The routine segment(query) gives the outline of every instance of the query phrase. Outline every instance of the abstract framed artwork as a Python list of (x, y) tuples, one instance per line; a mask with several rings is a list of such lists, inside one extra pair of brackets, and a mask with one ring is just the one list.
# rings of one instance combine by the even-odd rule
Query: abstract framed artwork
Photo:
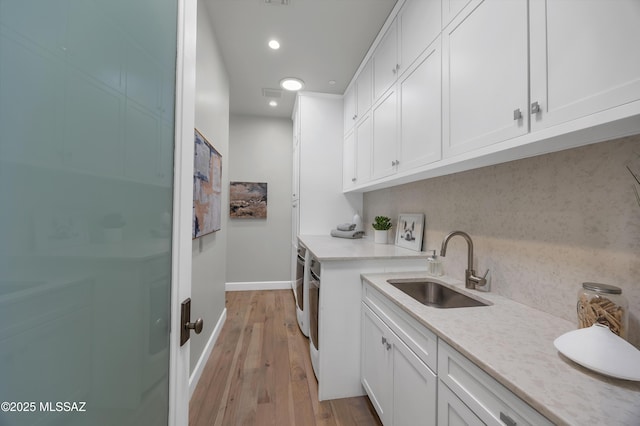
[(195, 132), (194, 161), (193, 213), (192, 232), (192, 238), (195, 239), (221, 229), (221, 206), (222, 176), (222, 157), (219, 153), (196, 128)]
[(254, 182), (230, 182), (230, 217), (233, 218), (245, 219), (249, 218), (258, 219), (266, 219), (267, 215), (267, 183), (262, 182), (258, 183)]
[(397, 224), (395, 245), (417, 251), (421, 251), (422, 245), (424, 226), (424, 214), (404, 214), (400, 213)]

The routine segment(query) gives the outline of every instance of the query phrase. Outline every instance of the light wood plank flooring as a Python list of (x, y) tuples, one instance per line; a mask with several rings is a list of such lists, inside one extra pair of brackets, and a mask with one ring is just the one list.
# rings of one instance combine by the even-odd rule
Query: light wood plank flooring
[(309, 355), (309, 344), (298, 328), (292, 291), (288, 290), (268, 291), (226, 292), (227, 319), (190, 402), (190, 426), (231, 425), (293, 425), (297, 426), (330, 425), (382, 425), (367, 397), (361, 397), (319, 402), (317, 396), (317, 382), (312, 370)]

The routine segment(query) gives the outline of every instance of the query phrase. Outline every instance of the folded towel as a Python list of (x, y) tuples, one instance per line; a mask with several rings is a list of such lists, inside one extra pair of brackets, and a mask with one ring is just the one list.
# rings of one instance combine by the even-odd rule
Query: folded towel
[(344, 223), (337, 226), (337, 230), (342, 231), (352, 231), (356, 229), (356, 224), (352, 223)]
[(341, 231), (336, 229), (332, 229), (334, 230), (331, 230), (331, 236), (340, 238), (357, 239), (362, 238), (364, 235), (364, 231)]

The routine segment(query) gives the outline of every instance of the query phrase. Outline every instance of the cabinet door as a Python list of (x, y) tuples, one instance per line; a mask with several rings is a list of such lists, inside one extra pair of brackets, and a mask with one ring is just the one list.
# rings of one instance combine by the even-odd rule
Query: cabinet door
[(361, 119), (367, 111), (371, 108), (373, 99), (373, 70), (371, 61), (369, 61), (361, 71), (356, 80), (357, 91), (356, 94), (356, 113), (357, 121)]
[(390, 175), (396, 172), (397, 158), (396, 148), (397, 142), (397, 94), (395, 88), (391, 88), (372, 109), (373, 120), (372, 165), (372, 178), (376, 179)]
[(362, 383), (377, 413), (383, 424), (390, 424), (391, 400), (391, 380), (392, 368), (390, 352), (391, 344), (387, 337), (393, 335), (388, 327), (363, 302), (362, 306), (361, 355), (361, 377)]
[(438, 35), (441, 29), (441, 1), (407, 0), (400, 11), (398, 19), (399, 21), (400, 45), (399, 66), (400, 64), (399, 75), (408, 69), (417, 58)]
[(392, 426), (436, 425), (437, 376), (396, 336), (392, 334), (393, 342), (392, 346), (393, 382)]
[(374, 101), (380, 98), (389, 87), (395, 82), (398, 70), (397, 50), (397, 43), (398, 39), (397, 32), (397, 21), (394, 21), (388, 29), (375, 51), (373, 60), (374, 78)]
[(640, 6), (637, 0), (596, 1), (565, 0), (547, 2), (531, 1), (531, 102), (538, 102), (541, 111), (532, 116), (532, 130), (551, 126), (585, 116), (640, 99), (640, 56), (637, 52), (640, 40)]
[(356, 117), (356, 85), (354, 84), (344, 93), (343, 102), (344, 126), (344, 132), (345, 134), (352, 130), (355, 123)]
[(371, 156), (373, 132), (371, 114), (367, 114), (357, 123), (355, 132), (356, 134), (355, 140), (356, 148), (356, 184), (362, 184), (368, 182), (371, 178)]
[(438, 407), (437, 422), (438, 426), (484, 426), (484, 424), (458, 397), (442, 382), (438, 380), (438, 392), (437, 403)]
[(442, 140), (441, 123), (441, 56), (440, 43), (436, 42), (419, 58), (416, 65), (403, 75), (398, 85), (400, 100), (399, 114), (400, 126), (399, 170), (407, 170), (436, 161), (441, 159)]
[(299, 140), (298, 136), (294, 134), (293, 152), (292, 173), (292, 200), (294, 201), (299, 199), (300, 181), (300, 147)]
[[(475, 0), (465, 11), (470, 11), (469, 15), (458, 15), (443, 34), (443, 157), (450, 157), (527, 133), (528, 129), (528, 15), (526, 0), (501, 1)], [(519, 118), (518, 109), (524, 118)]]
[(355, 133), (351, 132), (344, 138), (343, 153), (343, 189), (346, 190), (356, 185), (356, 156)]
[(472, 0), (442, 0), (442, 28), (446, 27), (462, 10)]

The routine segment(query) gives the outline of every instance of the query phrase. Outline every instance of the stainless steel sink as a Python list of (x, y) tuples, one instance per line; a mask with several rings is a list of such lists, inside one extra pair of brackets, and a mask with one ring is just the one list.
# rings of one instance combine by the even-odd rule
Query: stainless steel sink
[(421, 303), (430, 306), (438, 308), (454, 308), (467, 307), (488, 306), (488, 303), (475, 299), (439, 283), (434, 282), (423, 279), (392, 279), (387, 281), (390, 284)]

